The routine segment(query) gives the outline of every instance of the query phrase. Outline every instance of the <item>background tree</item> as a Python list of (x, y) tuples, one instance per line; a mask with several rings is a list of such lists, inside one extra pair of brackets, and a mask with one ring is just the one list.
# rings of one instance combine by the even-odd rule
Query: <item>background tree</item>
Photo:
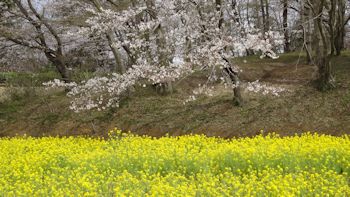
[(1, 37), (18, 45), (34, 50), (38, 50), (44, 53), (48, 60), (54, 65), (64, 81), (69, 81), (70, 79), (67, 69), (68, 65), (68, 61), (65, 56), (63, 43), (60, 34), (45, 14), (45, 9), (43, 8), (40, 12), (35, 4), (30, 0), (25, 1), (15, 0), (10, 4), (6, 3), (2, 5), (2, 17), (3, 19), (0, 25), (0, 35)]
[[(345, 17), (345, 13), (344, 9), (346, 1), (342, 0), (331, 0), (333, 1), (325, 0), (318, 1), (312, 0), (304, 2), (304, 10), (308, 10), (307, 14), (311, 14), (307, 19), (312, 20), (313, 24), (313, 41), (312, 52), (309, 52), (310, 58), (312, 62), (316, 65), (318, 69), (317, 86), (319, 90), (323, 91), (335, 88), (335, 79), (333, 73), (331, 62), (332, 59), (335, 54), (340, 54), (343, 47), (343, 43), (344, 35), (344, 27), (346, 24), (348, 19)], [(306, 29), (309, 31), (308, 34), (311, 35), (311, 25)], [(305, 36), (305, 39), (308, 39), (307, 36)]]

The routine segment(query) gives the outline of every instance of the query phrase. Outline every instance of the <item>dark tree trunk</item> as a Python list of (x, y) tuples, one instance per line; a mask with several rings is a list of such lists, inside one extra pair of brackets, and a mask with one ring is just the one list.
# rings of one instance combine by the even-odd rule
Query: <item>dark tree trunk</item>
[(324, 57), (323, 57), (317, 61), (319, 71), (318, 72), (319, 75), (317, 81), (317, 88), (321, 91), (327, 91), (332, 89), (335, 88), (334, 79), (333, 75), (332, 75), (331, 56), (332, 55)]
[(222, 5), (222, 1), (220, 0), (215, 0), (216, 4), (216, 11), (220, 12), (220, 16), (219, 23), (218, 27), (221, 29), (223, 25), (224, 22), (223, 13), (221, 10), (222, 8), (221, 9)]
[(305, 20), (307, 21), (307, 27), (303, 29), (305, 29), (305, 34), (304, 41), (306, 45), (307, 57), (307, 63), (310, 64), (312, 63), (313, 59), (312, 55), (312, 51), (314, 50), (313, 46), (312, 29), (312, 21), (313, 15), (312, 17), (312, 12), (311, 8), (307, 7), (306, 8), (304, 4), (303, 6), (304, 10), (306, 16), (307, 16)]
[[(315, 47), (314, 45), (316, 60), (316, 64), (318, 68), (318, 77), (316, 81), (317, 87), (320, 91), (325, 91), (333, 89), (335, 86), (335, 82), (332, 73), (331, 59), (334, 55), (331, 53), (333, 45), (332, 43), (333, 41), (332, 36), (328, 37), (325, 30), (325, 25), (322, 20), (323, 20), (323, 12), (326, 0), (315, 0), (313, 1), (316, 11), (315, 15), (320, 17), (314, 19), (314, 39)], [(332, 28), (329, 29), (332, 30)], [(334, 19), (329, 19), (332, 20)]]
[(67, 64), (66, 64), (64, 59), (62, 55), (58, 54), (59, 55), (54, 54), (51, 52), (45, 52), (45, 55), (48, 59), (56, 68), (58, 72), (62, 78), (63, 81), (67, 83), (71, 81), (67, 69)]
[(264, 4), (264, 0), (260, 0), (260, 5), (262, 16), (263, 28), (264, 34), (267, 30), (266, 29), (266, 24), (267, 24), (266, 20), (265, 9)]
[(336, 18), (335, 16), (336, 14), (337, 0), (332, 0), (330, 5), (330, 9), (328, 13), (329, 15), (328, 23), (330, 40), (330, 53), (332, 56), (335, 55), (335, 32)]
[(269, 7), (270, 3), (269, 5), (269, 0), (265, 0), (265, 8), (266, 14), (265, 18), (266, 16), (265, 20), (266, 24), (265, 25), (265, 32), (268, 32), (270, 29), (270, 14)]
[(290, 44), (289, 39), (288, 22), (288, 0), (283, 0), (283, 28), (285, 40), (284, 49), (285, 52), (290, 52)]
[(246, 7), (246, 19), (248, 23), (249, 26), (250, 24), (250, 12), (249, 8), (250, 2), (251, 1), (247, 0)]
[(243, 104), (243, 99), (241, 93), (241, 86), (238, 73), (234, 71), (235, 70), (231, 68), (233, 67), (228, 67), (224, 69), (224, 70), (229, 77), (233, 86), (233, 104), (236, 106), (242, 106)]
[(340, 56), (342, 51), (344, 48), (344, 43), (345, 33), (345, 29), (343, 26), (343, 28), (339, 30), (338, 34), (335, 39), (335, 44), (336, 56)]
[(261, 24), (262, 22), (261, 20), (262, 16), (261, 18), (259, 13), (260, 13), (259, 9), (260, 10), (259, 0), (255, 0), (254, 5), (255, 5), (254, 9), (255, 9), (254, 11), (256, 15), (255, 14), (256, 22), (256, 28), (261, 29)]
[(336, 56), (340, 56), (342, 51), (344, 48), (344, 41), (346, 34), (345, 27), (348, 22), (349, 18), (347, 20), (346, 17), (346, 2), (343, 0), (338, 0), (338, 10), (335, 15), (337, 20), (335, 38), (334, 43)]
[[(115, 64), (111, 66), (111, 68), (112, 72), (116, 72), (120, 74), (124, 74), (125, 73), (127, 69), (123, 63), (122, 62), (120, 53), (118, 47), (114, 45), (115, 43), (115, 35), (113, 31), (110, 31), (106, 33), (106, 37), (108, 42), (108, 44), (113, 54), (115, 60)], [(102, 12), (103, 10), (102, 4), (101, 4), (100, 0), (91, 0), (98, 12)], [(109, 1), (112, 2), (114, 1)], [(115, 4), (114, 6), (116, 6)]]

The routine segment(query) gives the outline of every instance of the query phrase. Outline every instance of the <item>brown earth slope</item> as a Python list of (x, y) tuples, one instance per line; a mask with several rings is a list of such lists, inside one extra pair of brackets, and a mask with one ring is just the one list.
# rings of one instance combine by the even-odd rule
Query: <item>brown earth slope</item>
[(27, 134), (33, 136), (78, 135), (107, 136), (107, 131), (116, 127), (125, 130), (130, 130), (138, 134), (144, 134), (154, 136), (161, 136), (166, 134), (175, 135), (180, 135), (192, 133), (201, 133), (211, 136), (234, 137), (255, 135), (264, 132), (276, 132), (282, 135), (291, 135), (307, 131), (315, 131), (335, 135), (350, 134), (350, 53), (344, 55), (334, 60), (335, 73), (338, 85), (335, 90), (325, 93), (318, 92), (310, 84), (315, 71), (314, 67), (306, 65), (303, 61), (298, 61), (298, 56), (294, 54), (283, 55), (279, 60), (261, 60), (255, 57), (236, 60), (244, 71), (241, 77), (246, 81), (252, 81), (259, 80), (267, 84), (286, 87), (290, 91), (279, 97), (264, 96), (248, 93), (243, 94), (247, 103), (242, 107), (236, 107), (231, 104), (231, 92), (220, 85), (217, 86), (213, 97), (201, 97), (195, 101), (184, 105), (183, 101), (191, 94), (191, 90), (197, 83), (206, 79), (200, 74), (194, 78), (184, 80), (176, 86), (176, 93), (166, 96), (159, 96), (150, 88), (142, 89), (136, 93), (129, 99), (124, 101), (120, 109), (114, 109), (104, 112), (89, 112), (76, 114), (68, 110), (69, 100), (65, 96), (63, 91), (44, 91), (38, 88), (13, 96), (10, 101), (0, 101), (0, 136), (10, 136)]

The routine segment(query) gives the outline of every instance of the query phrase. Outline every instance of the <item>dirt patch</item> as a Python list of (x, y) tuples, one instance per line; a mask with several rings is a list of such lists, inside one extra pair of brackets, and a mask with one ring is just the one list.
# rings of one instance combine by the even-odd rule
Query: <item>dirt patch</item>
[(279, 83), (288, 84), (305, 84), (313, 80), (313, 77), (316, 71), (314, 66), (306, 65), (285, 65), (281, 66), (277, 66), (271, 70), (264, 70), (265, 74), (261, 77), (261, 81), (276, 83), (281, 84)]
[(273, 63), (269, 62), (267, 63), (262, 63), (258, 65), (243, 65), (242, 67), (243, 71), (240, 76), (243, 81), (248, 81), (250, 82), (260, 80), (258, 81), (279, 84), (303, 85), (308, 83), (313, 80), (316, 71), (314, 66), (302, 64), (281, 63), (279, 62)]

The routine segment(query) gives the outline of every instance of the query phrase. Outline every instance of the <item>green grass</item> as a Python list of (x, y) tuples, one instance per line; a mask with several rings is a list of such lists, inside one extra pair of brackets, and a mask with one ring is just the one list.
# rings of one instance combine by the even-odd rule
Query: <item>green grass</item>
[[(43, 83), (46, 82), (50, 81), (54, 79), (61, 79), (60, 75), (54, 70), (52, 69), (46, 69), (44, 70), (38, 71), (37, 73), (27, 72), (0, 72), (0, 84), (3, 84), (4, 86), (19, 87), (38, 87), (42, 86)], [(91, 72), (85, 71), (79, 71), (74, 70), (70, 74), (72, 80), (78, 82), (92, 78), (95, 75)]]
[(47, 72), (33, 73), (26, 73), (10, 72), (6, 72), (0, 73), (0, 80), (8, 86), (23, 87), (27, 87), (40, 86), (45, 82), (52, 80), (56, 78), (60, 78), (56, 71), (45, 71)]

